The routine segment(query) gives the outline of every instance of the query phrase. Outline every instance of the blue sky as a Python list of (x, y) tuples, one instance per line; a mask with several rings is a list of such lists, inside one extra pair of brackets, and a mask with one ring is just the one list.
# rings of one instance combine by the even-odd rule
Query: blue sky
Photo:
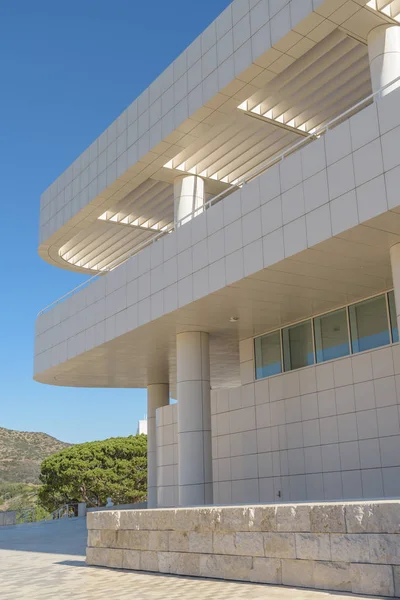
[(189, 3), (185, 0), (141, 2), (134, 0), (69, 0), (65, 2), (50, 0), (14, 0), (0, 3), (0, 195), (2, 223), (0, 251), (2, 265), (0, 295), (0, 426), (19, 430), (42, 431), (73, 443), (135, 433), (137, 422), (146, 412), (146, 394), (144, 390), (98, 390), (50, 387), (32, 381), (34, 321), (37, 311), (83, 281), (83, 276), (53, 267), (39, 259), (37, 252), (39, 201), (40, 195), (69, 165), (168, 65), (229, 4), (231, 0), (205, 0)]

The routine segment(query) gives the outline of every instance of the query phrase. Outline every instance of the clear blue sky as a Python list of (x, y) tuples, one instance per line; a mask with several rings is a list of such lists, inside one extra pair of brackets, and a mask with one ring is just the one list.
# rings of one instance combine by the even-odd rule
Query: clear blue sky
[(50, 387), (32, 381), (34, 321), (39, 310), (82, 281), (83, 276), (49, 266), (37, 254), (39, 196), (69, 165), (168, 65), (229, 4), (231, 0), (204, 0), (200, 2), (181, 0), (143, 2), (136, 0), (10, 0), (0, 2), (0, 199), (2, 225), (0, 239), (0, 252), (2, 267), (0, 289), (0, 426), (19, 430), (42, 431), (72, 443), (135, 433), (137, 422), (146, 412), (146, 395), (144, 390), (98, 390)]

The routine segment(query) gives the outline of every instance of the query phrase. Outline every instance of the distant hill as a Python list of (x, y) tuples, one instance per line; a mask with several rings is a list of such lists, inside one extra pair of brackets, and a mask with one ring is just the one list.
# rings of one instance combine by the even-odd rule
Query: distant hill
[(71, 445), (60, 441), (44, 433), (34, 432), (23, 432), (1, 428), (0, 426), (0, 482), (34, 484), (39, 484), (40, 465), (43, 459)]

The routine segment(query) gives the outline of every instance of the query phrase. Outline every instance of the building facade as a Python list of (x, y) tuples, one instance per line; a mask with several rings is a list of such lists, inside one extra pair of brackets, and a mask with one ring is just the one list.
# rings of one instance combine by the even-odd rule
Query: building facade
[(138, 421), (137, 433), (138, 435), (142, 434), (147, 435), (148, 428), (147, 427), (147, 419), (143, 419)]
[(394, 0), (235, 0), (113, 124), (69, 167), (41, 198), (39, 254), (52, 265), (93, 275), (87, 283), (42, 311), (36, 322), (35, 379), (48, 385), (148, 388), (149, 507), (400, 497), (400, 352), (397, 320), (400, 304), (400, 4)]

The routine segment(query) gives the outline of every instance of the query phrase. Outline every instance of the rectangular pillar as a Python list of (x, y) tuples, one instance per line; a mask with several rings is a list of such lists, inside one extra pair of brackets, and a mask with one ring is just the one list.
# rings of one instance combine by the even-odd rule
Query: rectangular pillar
[(163, 383), (161, 384), (154, 384), (148, 385), (147, 392), (147, 413), (148, 425), (147, 442), (148, 446), (147, 453), (148, 464), (147, 468), (148, 488), (147, 494), (148, 496), (147, 504), (148, 508), (157, 508), (157, 456), (156, 452), (157, 448), (156, 443), (156, 409), (169, 404), (169, 384)]

